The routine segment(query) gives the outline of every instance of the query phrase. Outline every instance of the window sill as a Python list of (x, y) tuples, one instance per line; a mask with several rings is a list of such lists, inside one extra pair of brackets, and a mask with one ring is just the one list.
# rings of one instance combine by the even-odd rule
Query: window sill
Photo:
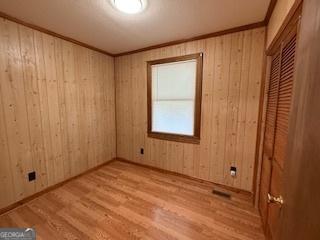
[(148, 135), (148, 137), (153, 138), (164, 140), (179, 142), (186, 143), (196, 144), (200, 144), (200, 138), (196, 136), (181, 135), (177, 134), (172, 134), (156, 132), (149, 132)]

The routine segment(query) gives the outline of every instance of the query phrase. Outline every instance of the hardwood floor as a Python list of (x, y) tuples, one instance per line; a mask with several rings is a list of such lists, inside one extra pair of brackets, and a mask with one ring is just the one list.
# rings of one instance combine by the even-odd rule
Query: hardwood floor
[(60, 239), (156, 239), (177, 239), (196, 240), (217, 239), (221, 240), (234, 239), (264, 239), (259, 214), (252, 206), (248, 196), (232, 193), (230, 199), (212, 194), (213, 185), (196, 181), (189, 179), (159, 172), (131, 164), (115, 161), (93, 172), (87, 174), (69, 182), (62, 186), (0, 216), (0, 227), (35, 227), (37, 234), (37, 239), (53, 240)]

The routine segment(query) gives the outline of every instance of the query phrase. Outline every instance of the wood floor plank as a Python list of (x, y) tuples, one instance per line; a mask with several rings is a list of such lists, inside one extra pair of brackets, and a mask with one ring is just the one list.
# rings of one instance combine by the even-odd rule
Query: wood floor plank
[(40, 239), (66, 239), (71, 240), (82, 239), (120, 239), (153, 239), (160, 240), (164, 239), (203, 240), (215, 239), (220, 240), (239, 240), (264, 239), (259, 215), (252, 205), (249, 197), (242, 194), (232, 193), (230, 199), (212, 194), (212, 189), (217, 187), (212, 184), (199, 182), (178, 176), (164, 173), (120, 161), (114, 161), (108, 165), (73, 180), (27, 203), (0, 216), (0, 227), (34, 227)]

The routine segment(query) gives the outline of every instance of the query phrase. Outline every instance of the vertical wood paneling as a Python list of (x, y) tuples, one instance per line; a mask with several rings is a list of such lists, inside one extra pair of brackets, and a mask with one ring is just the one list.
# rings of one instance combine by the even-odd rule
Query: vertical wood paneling
[(81, 151), (80, 156), (80, 162), (79, 166), (81, 172), (88, 168), (88, 146), (90, 145), (89, 138), (87, 115), (86, 112), (88, 107), (86, 106), (89, 104), (86, 100), (87, 95), (86, 91), (88, 74), (88, 56), (86, 50), (78, 46), (74, 46), (75, 52), (75, 57), (76, 69), (75, 73), (78, 84), (78, 90), (79, 112), (78, 116), (79, 120), (79, 142)]
[(257, 133), (258, 123), (259, 107), (261, 88), (262, 74), (263, 66), (265, 35), (260, 33), (262, 32), (258, 29), (254, 29), (256, 30), (252, 30), (252, 40), (250, 57), (249, 70), (249, 79), (248, 92), (246, 100), (246, 118), (243, 155), (242, 168), (241, 182), (240, 185), (251, 186), (253, 177), (254, 169), (254, 163), (257, 141)]
[(29, 184), (26, 180), (27, 173), (33, 169), (30, 140), (29, 135), (28, 117), (27, 112), (23, 77), (22, 64), (20, 50), (18, 25), (15, 23), (7, 21), (1, 21), (1, 43), (2, 47), (1, 56), (1, 92), (4, 110), (4, 117), (7, 130), (7, 135), (11, 164), (11, 172), (13, 179), (15, 194), (16, 199), (22, 198), (30, 194), (35, 191), (35, 186), (33, 182)]
[(67, 119), (66, 104), (64, 88), (65, 90), (65, 84), (63, 66), (62, 43), (63, 42), (59, 40), (61, 39), (54, 38), (54, 58), (56, 66), (57, 89), (58, 93), (59, 112), (60, 122), (60, 129), (61, 135), (60, 133), (61, 143), (61, 149), (63, 165), (64, 175), (64, 179), (69, 178), (71, 175), (70, 161), (67, 161), (68, 151), (67, 128)]
[(78, 97), (78, 91), (77, 82), (75, 78), (75, 66), (74, 57), (73, 44), (69, 42), (63, 42), (62, 45), (63, 70), (64, 78), (64, 92), (66, 109), (66, 113), (68, 113), (66, 121), (66, 131), (67, 141), (66, 145), (68, 150), (67, 155), (68, 160), (66, 164), (71, 176), (73, 176), (80, 171), (79, 165), (77, 163), (78, 159), (80, 159), (79, 131), (79, 123), (78, 114), (79, 110)]
[[(0, 200), (0, 209), (55, 184), (109, 160), (115, 157), (115, 108), (114, 59), (94, 51), (31, 29), (1, 18), (0, 23), (0, 157), (0, 191), (2, 192)], [(29, 182), (27, 173), (36, 170), (37, 181)]]
[(5, 197), (1, 197), (0, 200), (0, 206), (5, 206), (9, 204), (14, 201), (15, 197), (15, 189), (13, 179), (13, 177), (11, 173), (11, 164), (10, 166), (11, 161), (9, 153), (7, 134), (6, 130), (6, 125), (4, 120), (4, 116), (3, 105), (1, 95), (0, 100), (0, 151), (1, 155), (0, 168), (0, 179), (1, 183), (0, 186), (0, 190), (2, 193), (6, 193)]
[[(129, 159), (132, 159), (133, 155), (132, 148), (133, 141), (132, 130), (132, 110), (131, 112), (132, 106), (132, 90), (131, 83), (132, 85), (131, 76), (132, 69), (131, 66), (131, 59), (129, 55), (127, 58), (121, 58), (115, 62), (116, 66), (123, 66), (123, 69), (117, 68), (116, 73), (117, 84), (116, 87), (116, 95), (123, 101), (119, 102), (116, 101), (117, 108), (118, 107), (116, 112), (117, 116), (117, 124), (120, 120), (123, 124), (122, 129), (124, 131), (119, 132), (119, 138), (117, 138), (117, 150), (119, 147), (119, 152), (123, 153), (122, 157)], [(145, 110), (140, 109), (140, 114)]]
[[(243, 140), (246, 135), (246, 124), (247, 102), (247, 97), (249, 89), (250, 73), (250, 65), (251, 55), (253, 32), (252, 31), (248, 32), (244, 32), (243, 46), (241, 64), (240, 70), (241, 68), (240, 78), (241, 80), (239, 88), (239, 102), (236, 127), (236, 142), (235, 155), (237, 158), (239, 163), (241, 163), (240, 168), (247, 167), (243, 164), (245, 163), (244, 152), (246, 146)], [(235, 185), (241, 184), (241, 179), (237, 178), (233, 180)], [(238, 163), (233, 163), (236, 165)]]
[(26, 104), (27, 108), (30, 137), (32, 149), (32, 157), (34, 165), (34, 169), (38, 174), (38, 179), (36, 183), (36, 191), (40, 191), (46, 187), (48, 183), (47, 180), (45, 160), (44, 148), (42, 134), (42, 128), (40, 108), (39, 95), (39, 90), (38, 86), (37, 77), (34, 40), (33, 35), (33, 30), (23, 26), (19, 26), (20, 38), (20, 43), (22, 59), (23, 71), (23, 75), (26, 98)]
[[(224, 47), (228, 43), (226, 36), (222, 36), (215, 39), (215, 50), (213, 72), (213, 79), (211, 80), (213, 85), (213, 89), (211, 90), (213, 95), (211, 104), (212, 106), (212, 111), (211, 116), (206, 117), (211, 119), (210, 121), (206, 121), (212, 124), (211, 135), (208, 133), (211, 139), (211, 153), (209, 157), (212, 162), (211, 167), (212, 174), (211, 175), (211, 179), (216, 182), (219, 182), (219, 180), (223, 179), (223, 161), (216, 161), (219, 159), (224, 159), (224, 156), (221, 156), (224, 150), (224, 140), (225, 142), (223, 124), (225, 121), (225, 116), (221, 110), (224, 105), (227, 87), (224, 87), (223, 83), (227, 83), (227, 79), (225, 82), (222, 75), (224, 69), (227, 65), (223, 65), (223, 59), (225, 59), (223, 52)], [(202, 132), (205, 132), (202, 128)]]
[[(240, 97), (241, 81), (241, 68), (243, 52), (243, 31), (242, 33), (231, 34), (231, 49), (230, 70), (229, 86), (228, 90), (227, 107), (226, 133), (225, 150), (225, 157), (226, 161), (224, 162), (225, 166), (234, 166), (238, 167), (236, 163), (236, 158), (237, 128), (237, 124), (239, 108)], [(224, 167), (224, 176), (228, 176), (230, 171), (230, 167)], [(226, 182), (231, 181), (227, 184), (232, 184), (234, 179), (226, 178)]]
[[(203, 79), (202, 86), (203, 84), (202, 93), (202, 111), (201, 126), (209, 131), (203, 132), (201, 137), (203, 145), (200, 149), (201, 155), (204, 159), (209, 160), (210, 157), (213, 151), (213, 143), (210, 136), (217, 134), (213, 130), (213, 126), (214, 118), (213, 121), (206, 121), (204, 120), (212, 116), (213, 110), (212, 108), (213, 104), (214, 73), (215, 73), (214, 69), (215, 63), (216, 48), (216, 44), (217, 38), (205, 39), (205, 49), (206, 57), (204, 58), (203, 67), (207, 69), (203, 75)], [(195, 156), (196, 152), (195, 152), (189, 157), (193, 158), (193, 168), (194, 176), (199, 176), (199, 159)], [(213, 161), (209, 161), (209, 178), (213, 178), (215, 176), (213, 170)]]
[(43, 48), (45, 68), (45, 75), (47, 90), (47, 95), (49, 111), (49, 125), (51, 142), (52, 154), (53, 168), (54, 176), (53, 178), (55, 183), (62, 181), (64, 178), (64, 173), (63, 168), (64, 164), (64, 160), (62, 152), (61, 132), (60, 109), (60, 100), (58, 96), (58, 87), (57, 72), (57, 68), (55, 60), (55, 38), (49, 35), (42, 34), (43, 44)]
[[(157, 49), (116, 58), (116, 72), (117, 110), (117, 156), (133, 161), (185, 174), (191, 176), (250, 191), (252, 190), (258, 114), (262, 73), (264, 46), (265, 28), (260, 28), (226, 35)], [(146, 74), (146, 61), (195, 53), (203, 51), (204, 55), (202, 104), (201, 139), (200, 145), (173, 142), (149, 138), (147, 137)], [(237, 178), (232, 178), (229, 173), (231, 165), (238, 168)], [(144, 155), (140, 155), (140, 147), (145, 149)]]
[[(101, 102), (103, 115), (101, 124), (99, 128), (107, 129), (103, 132), (101, 132), (104, 140), (103, 144), (101, 146), (106, 153), (102, 157), (102, 161), (105, 162), (105, 158), (110, 159), (114, 158), (116, 155), (116, 119), (115, 112), (116, 114), (115, 103), (115, 96), (116, 98), (115, 92), (114, 59), (99, 53), (100, 58), (100, 62), (102, 65), (102, 69), (103, 75), (99, 76), (99, 81), (102, 87), (103, 91), (102, 92), (100, 88), (96, 91), (101, 91), (102, 97)], [(105, 131), (108, 134), (104, 134)]]

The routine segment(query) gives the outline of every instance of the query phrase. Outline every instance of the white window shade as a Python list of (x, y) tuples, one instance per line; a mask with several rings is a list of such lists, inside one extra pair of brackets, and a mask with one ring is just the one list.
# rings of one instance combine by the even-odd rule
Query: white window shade
[(194, 125), (196, 85), (197, 60), (188, 60), (184, 61), (162, 64), (152, 65), (152, 131), (155, 132), (188, 135), (192, 136), (194, 133)]

